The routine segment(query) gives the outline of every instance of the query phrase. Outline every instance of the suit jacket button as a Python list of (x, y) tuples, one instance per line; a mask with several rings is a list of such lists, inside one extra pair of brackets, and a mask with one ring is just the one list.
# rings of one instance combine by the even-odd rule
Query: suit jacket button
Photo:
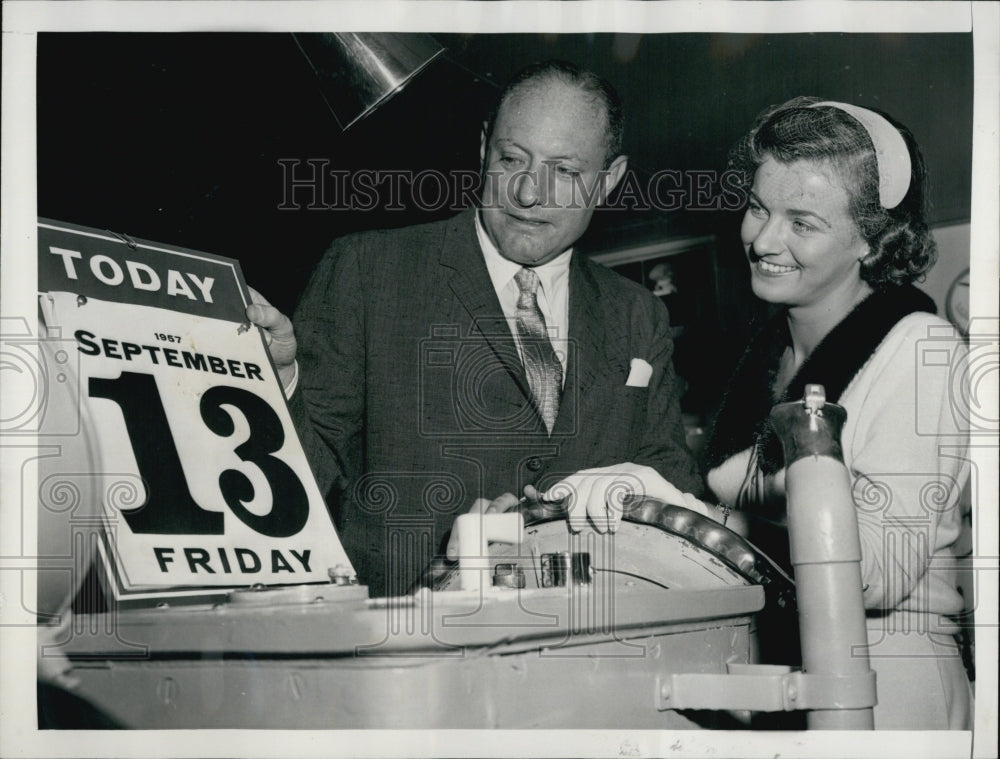
[(529, 470), (535, 472), (539, 471), (542, 467), (543, 463), (538, 457), (533, 457), (527, 460), (526, 466)]

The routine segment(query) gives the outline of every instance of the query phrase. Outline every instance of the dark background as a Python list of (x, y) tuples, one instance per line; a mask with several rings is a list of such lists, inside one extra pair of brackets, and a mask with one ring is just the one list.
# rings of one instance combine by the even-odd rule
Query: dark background
[[(568, 59), (606, 76), (620, 91), (626, 107), (625, 151), (640, 178), (662, 169), (723, 171), (728, 149), (764, 107), (804, 93), (881, 109), (911, 128), (924, 152), (931, 178), (932, 223), (970, 219), (973, 81), (972, 34), (798, 34), (776, 35), (692, 34), (561, 34), (433, 35), (447, 50), (401, 92), (365, 120), (343, 133), (320, 95), (316, 79), (290, 34), (272, 33), (42, 33), (38, 35), (38, 205), (39, 215), (240, 259), (249, 283), (290, 313), (314, 265), (332, 238), (355, 230), (404, 225), (452, 215), (447, 207), (421, 212), (404, 192), (405, 210), (308, 210), (308, 195), (287, 197), (281, 159), (328, 159), (330, 169), (477, 170), (480, 127), (500, 84), (526, 63), (552, 57)], [(738, 243), (739, 213), (699, 211), (673, 213), (609, 211), (600, 212), (580, 247), (593, 253), (688, 234), (714, 233), (719, 241), (703, 274), (715, 279), (716, 319), (678, 346), (680, 365), (705, 362), (706, 346), (719, 347), (699, 381), (725, 373), (734, 347), (744, 342), (756, 307), (746, 286), (746, 269)], [(298, 211), (278, 208), (287, 200), (298, 201)]]

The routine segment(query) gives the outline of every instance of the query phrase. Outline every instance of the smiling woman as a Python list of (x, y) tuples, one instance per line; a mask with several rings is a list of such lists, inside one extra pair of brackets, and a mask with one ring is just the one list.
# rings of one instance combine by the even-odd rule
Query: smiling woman
[[(953, 412), (950, 378), (961, 374), (966, 352), (960, 337), (934, 311), (933, 301), (911, 285), (935, 262), (934, 247), (924, 219), (925, 180), (922, 159), (909, 132), (877, 113), (851, 105), (798, 98), (764, 112), (732, 153), (730, 164), (742, 177), (750, 198), (740, 231), (755, 295), (782, 308), (751, 342), (732, 379), (707, 450), (707, 483), (720, 501), (735, 509), (732, 520), (771, 556), (790, 565), (785, 513), (785, 470), (780, 443), (766, 420), (773, 404), (802, 397), (806, 384), (823, 384), (828, 397), (848, 410), (840, 445), (851, 477), (859, 527), (870, 655), (878, 677), (877, 729), (968, 729), (970, 690), (953, 634), (959, 629), (952, 618), (964, 608), (952, 574), (935, 570), (951, 559), (962, 521), (962, 486), (969, 476), (965, 455), (967, 422)], [(774, 616), (760, 620), (763, 658), (788, 664), (797, 627), (792, 619)], [(945, 364), (924, 360), (927, 338), (941, 338)]]
[(789, 318), (803, 319), (808, 311), (839, 316), (868, 296), (872, 289), (860, 276), (860, 264), (869, 251), (848, 212), (849, 196), (838, 180), (832, 165), (803, 160), (786, 165), (769, 156), (757, 170), (741, 232), (743, 243), (751, 264), (751, 283), (754, 293), (765, 301), (790, 306)]

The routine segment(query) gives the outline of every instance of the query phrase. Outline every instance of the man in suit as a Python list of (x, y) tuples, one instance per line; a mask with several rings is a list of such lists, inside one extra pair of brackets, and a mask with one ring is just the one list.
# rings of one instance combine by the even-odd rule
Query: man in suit
[(622, 120), (620, 99), (607, 82), (568, 63), (549, 62), (524, 69), (505, 89), (482, 134), (482, 205), (444, 221), (409, 228), (358, 234), (335, 241), (314, 274), (295, 314), (294, 327), (273, 308), (252, 305), (247, 315), (272, 333), (271, 348), (320, 486), (332, 492), (333, 519), (361, 580), (374, 595), (403, 594), (441, 547), (454, 519), (476, 499), (535, 486), (541, 491), (578, 470), (630, 462), (651, 467), (680, 489), (699, 495), (702, 484), (684, 441), (666, 309), (649, 291), (572, 251), (596, 207), (624, 174), (627, 159), (620, 155)]

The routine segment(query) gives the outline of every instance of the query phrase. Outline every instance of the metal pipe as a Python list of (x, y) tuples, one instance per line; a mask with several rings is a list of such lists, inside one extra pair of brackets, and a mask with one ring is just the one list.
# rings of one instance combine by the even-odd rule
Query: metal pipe
[[(821, 385), (807, 385), (804, 401), (775, 405), (769, 418), (785, 450), (787, 515), (791, 560), (794, 568), (804, 673), (833, 676), (863, 675), (870, 672), (861, 575), (861, 551), (857, 520), (848, 471), (844, 465), (840, 439), (847, 412), (843, 407), (825, 402), (825, 392)], [(807, 714), (808, 729), (873, 729), (873, 708), (812, 710)]]

